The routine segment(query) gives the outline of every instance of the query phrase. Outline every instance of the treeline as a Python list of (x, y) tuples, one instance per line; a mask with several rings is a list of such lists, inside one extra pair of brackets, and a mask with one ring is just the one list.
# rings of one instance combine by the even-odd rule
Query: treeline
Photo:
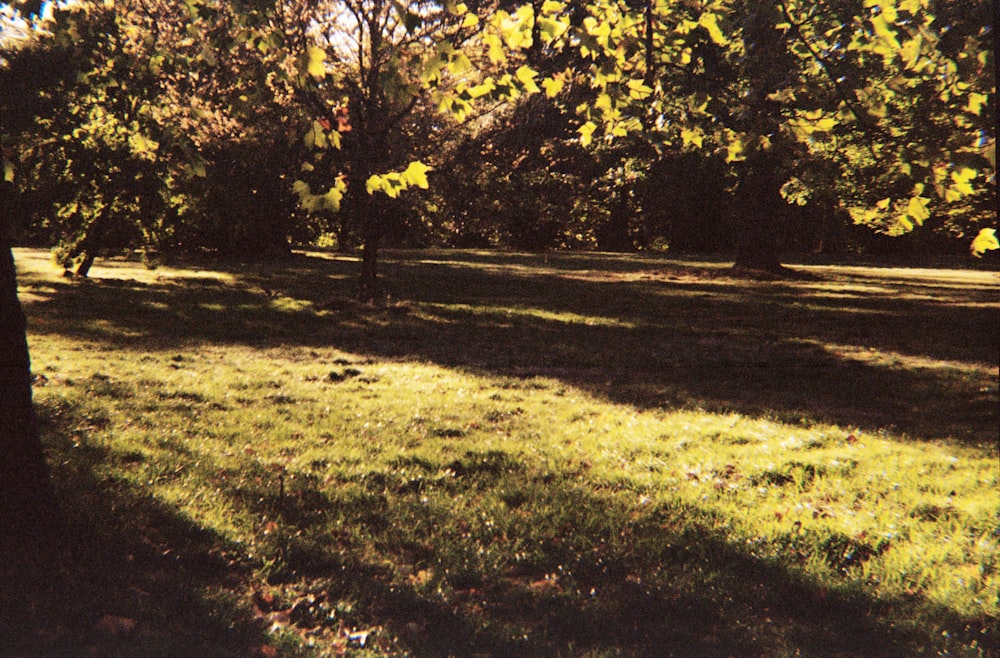
[(644, 0), (624, 2), (392, 2), (388, 0), (253, 0), (248, 2), (126, 0), (53, 4), (16, 2), (4, 7), (0, 82), (5, 183), (4, 204), (17, 242), (51, 246), (64, 266), (84, 275), (96, 255), (139, 249), (154, 263), (175, 251), (260, 257), (280, 255), (296, 242), (366, 250), (366, 275), (374, 280), (378, 245), (693, 251), (737, 253), (747, 266), (774, 267), (780, 251), (966, 253), (973, 237), (996, 224), (994, 74), (990, 2), (777, 3), (733, 0), (681, 4)]

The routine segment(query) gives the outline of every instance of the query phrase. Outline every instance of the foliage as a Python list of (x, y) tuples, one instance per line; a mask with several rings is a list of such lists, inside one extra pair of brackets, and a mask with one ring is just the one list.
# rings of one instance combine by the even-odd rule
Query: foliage
[[(746, 221), (732, 226), (716, 215), (695, 232), (718, 236), (712, 247), (757, 242), (770, 249), (790, 230), (796, 244), (816, 243), (846, 219), (895, 235), (925, 227), (960, 237), (990, 228), (995, 145), (989, 5), (921, 2), (768, 3), (728, 0), (693, 5), (659, 1), (525, 4), (396, 3), (380, 0), (313, 2), (293, 0), (236, 4), (196, 0), (184, 3), (55, 4), (28, 22), (31, 6), (16, 2), (5, 21), (6, 83), (33, 103), (6, 109), (4, 175), (21, 185), (24, 209), (34, 217), (27, 234), (59, 236), (67, 259), (96, 247), (199, 247), (256, 253), (282, 251), (290, 235), (300, 240), (332, 232), (343, 247), (411, 236), (419, 243), (462, 227), (492, 243), (625, 248), (648, 245), (668, 228), (663, 206), (642, 205), (643, 189), (669, 189), (669, 161), (694, 157), (713, 177), (702, 198), (731, 198)], [(460, 189), (490, 200), (488, 218), (470, 215)], [(40, 64), (49, 72), (28, 80), (16, 73)], [(376, 272), (373, 250), (365, 267)], [(418, 196), (400, 193), (434, 187)]]
[[(595, 97), (577, 107), (583, 121), (578, 130), (581, 144), (641, 131), (657, 148), (714, 151), (732, 165), (745, 192), (745, 214), (768, 215), (780, 202), (777, 190), (797, 186), (799, 201), (832, 186), (857, 221), (906, 232), (956, 201), (972, 207), (991, 197), (995, 156), (994, 120), (989, 99), (995, 92), (992, 61), (989, 2), (964, 4), (920, 2), (809, 3), (717, 2), (694, 5), (651, 1), (624, 7), (614, 2), (590, 3), (581, 22), (562, 16), (560, 3), (546, 3), (541, 14), (565, 26), (558, 45), (578, 51), (591, 64), (575, 71), (578, 84), (589, 84)], [(834, 183), (846, 171), (847, 186)]]
[[(31, 128), (20, 135), (21, 185), (53, 205), (51, 210), (41, 203), (35, 211), (43, 218), (52, 217), (50, 231), (60, 238), (60, 259), (68, 268), (73, 260), (99, 250), (138, 246), (155, 253), (170, 237), (183, 204), (182, 181), (187, 175), (196, 140), (182, 120), (189, 107), (182, 101), (190, 90), (185, 83), (198, 76), (199, 49), (204, 46), (191, 37), (199, 27), (188, 23), (187, 12), (181, 7), (158, 6), (155, 14), (147, 12), (145, 3), (122, 4), (114, 9), (93, 3), (79, 3), (51, 9), (51, 17), (38, 18), (36, 57), (53, 59), (67, 69), (54, 79), (36, 78), (25, 95), (50, 99), (49, 111), (37, 115)], [(57, 27), (50, 36), (43, 32)]]

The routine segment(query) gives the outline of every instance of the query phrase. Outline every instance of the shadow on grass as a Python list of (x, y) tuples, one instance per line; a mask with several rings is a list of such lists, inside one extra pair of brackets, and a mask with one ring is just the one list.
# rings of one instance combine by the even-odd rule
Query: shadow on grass
[(246, 658), (267, 642), (263, 630), (236, 598), (249, 571), (236, 550), (225, 541), (169, 507), (125, 483), (100, 474), (103, 462), (130, 458), (72, 440), (72, 428), (78, 424), (72, 409), (63, 408), (39, 414), (62, 511), (60, 519), (40, 519), (41, 532), (33, 537), (0, 536), (0, 656), (35, 658), (96, 656), (113, 658), (210, 656)]
[(612, 400), (647, 408), (684, 407), (772, 416), (787, 422), (828, 422), (907, 435), (912, 439), (949, 439), (988, 446), (997, 440), (996, 322), (1000, 288), (989, 283), (845, 268), (825, 268), (803, 281), (751, 282), (731, 279), (719, 264), (587, 255), (528, 256), (479, 252), (404, 252), (385, 262), (386, 280), (395, 300), (376, 307), (357, 304), (351, 298), (356, 262), (301, 254), (282, 266), (227, 269), (238, 281), (232, 285), (207, 276), (147, 283), (109, 278), (82, 285), (68, 282), (44, 286), (27, 305), (32, 333), (68, 334), (81, 340), (152, 350), (195, 350), (200, 343), (240, 343), (255, 346), (326, 346), (386, 358), (413, 358), (510, 377), (552, 377)]
[[(301, 476), (279, 497), (268, 477), (230, 478), (216, 493), (255, 517), (275, 519), (279, 527), (264, 550), (281, 559), (259, 588), (268, 593), (268, 610), (292, 631), (331, 641), (349, 654), (344, 629), (371, 629), (364, 655), (483, 656), (776, 656), (780, 655), (894, 657), (913, 656), (937, 646), (936, 629), (898, 629), (886, 623), (892, 608), (930, 608), (919, 596), (906, 601), (870, 601), (863, 592), (826, 590), (799, 576), (777, 560), (756, 557), (752, 545), (735, 544), (726, 534), (726, 521), (693, 507), (650, 506), (638, 513), (623, 497), (582, 486), (572, 476), (543, 473), (503, 452), (470, 452), (448, 464), (400, 460), (400, 473), (372, 470), (331, 487)], [(260, 636), (239, 609), (213, 609), (194, 593), (210, 586), (247, 587), (219, 555), (226, 546), (159, 508), (114, 491), (115, 507), (98, 509), (96, 525), (121, 524), (121, 516), (144, 519), (121, 536), (101, 531), (101, 538), (138, 556), (126, 564), (100, 556), (82, 588), (72, 575), (70, 593), (88, 596), (87, 602), (113, 599), (111, 610), (133, 615), (139, 596), (138, 610), (160, 608), (141, 636), (102, 641), (98, 655), (250, 655)], [(503, 499), (489, 523), (475, 525), (446, 502), (461, 496)], [(945, 610), (937, 610), (934, 619), (951, 629), (964, 627)], [(156, 536), (156, 550), (139, 558), (135, 545)], [(365, 531), (330, 537), (328, 529), (342, 525)], [(495, 563), (487, 557), (497, 544), (506, 557)], [(90, 603), (85, 631), (102, 608)], [(967, 626), (968, 637), (953, 638), (968, 645), (980, 627)], [(239, 623), (224, 627), (220, 619), (233, 614)], [(159, 605), (140, 600), (153, 594), (161, 599)], [(426, 475), (414, 487), (413, 473)], [(844, 559), (835, 550), (827, 559)], [(211, 463), (193, 467), (213, 470)]]
[[(69, 335), (89, 346), (187, 352), (206, 344), (326, 346), (383, 358), (413, 358), (503, 376), (554, 378), (618, 402), (649, 408), (694, 407), (905, 431), (918, 440), (950, 437), (983, 444), (996, 438), (996, 288), (935, 280), (888, 279), (835, 269), (812, 280), (760, 284), (727, 278), (717, 266), (642, 259), (402, 253), (386, 265), (394, 300), (375, 307), (350, 301), (355, 262), (303, 256), (276, 268), (230, 268), (235, 284), (208, 276), (148, 282), (108, 278), (87, 283), (24, 281), (32, 333)], [(541, 473), (505, 455), (477, 455), (453, 464), (408, 464), (430, 475), (448, 469), (451, 477), (415, 488), (382, 472), (342, 487), (321, 487), (305, 476), (277, 500), (272, 474), (231, 478), (217, 491), (236, 509), (280, 521), (269, 549), (282, 566), (270, 574), (273, 587), (292, 586), (294, 598), (274, 605), (277, 612), (300, 610), (295, 626), (313, 630), (326, 626), (338, 641), (344, 627), (384, 627), (403, 644), (370, 647), (426, 655), (793, 655), (910, 656), (936, 645), (935, 629), (891, 629), (884, 620), (933, 607), (924, 599), (874, 602), (862, 592), (825, 590), (726, 536), (724, 521), (696, 508), (625, 509), (622, 498)], [(107, 479), (104, 462), (130, 458), (71, 442), (72, 409), (43, 419), (68, 517), (63, 541), (6, 552), (3, 605), (13, 655), (248, 656), (268, 640), (237, 597), (207, 592), (245, 592), (260, 566), (245, 563), (239, 549), (121, 481)], [(470, 528), (446, 505), (429, 509), (423, 499), (437, 491), (444, 497), (485, 493), (505, 500), (503, 529)], [(310, 540), (311, 529), (335, 527), (337, 521), (364, 529), (372, 544), (360, 546), (356, 535)], [(508, 545), (515, 560), (491, 565), (478, 557), (494, 543)], [(924, 614), (953, 629), (966, 623), (934, 610)], [(432, 526), (452, 532), (448, 542), (434, 542)], [(331, 609), (330, 601), (353, 601), (355, 607)], [(829, 561), (846, 554), (832, 547)]]

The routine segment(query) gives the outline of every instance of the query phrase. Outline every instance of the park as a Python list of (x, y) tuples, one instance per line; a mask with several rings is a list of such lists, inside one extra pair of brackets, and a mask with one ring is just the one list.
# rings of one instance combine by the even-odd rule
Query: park
[(1000, 270), (998, 266), (993, 8), (990, 2), (669, 0), (394, 2), (386, 0), (83, 0), (61, 3), (15, 0), (0, 7), (0, 657), (326, 657), (339, 656), (1000, 657)]

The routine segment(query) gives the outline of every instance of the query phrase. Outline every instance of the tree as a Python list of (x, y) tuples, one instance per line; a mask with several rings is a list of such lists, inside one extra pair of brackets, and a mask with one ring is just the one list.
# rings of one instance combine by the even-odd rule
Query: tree
[[(284, 33), (290, 45), (303, 54), (296, 92), (315, 117), (304, 139), (315, 148), (336, 147), (330, 158), (319, 152), (295, 186), (303, 207), (314, 210), (343, 210), (358, 225), (363, 247), (359, 297), (370, 300), (378, 296), (377, 257), (379, 242), (394, 201), (408, 188), (429, 188), (427, 160), (442, 141), (439, 134), (475, 114), (475, 107), (489, 102), (503, 102), (538, 91), (535, 72), (523, 65), (517, 68), (516, 52), (530, 47), (534, 15), (529, 11), (495, 11), (486, 21), (461, 2), (425, 2), (399, 3), (386, 0), (343, 0), (309, 4), (309, 11), (301, 14), (297, 34)], [(314, 194), (316, 185), (328, 191)]]
[(840, 200), (857, 221), (879, 222), (903, 233), (925, 222), (933, 211), (988, 193), (995, 185), (995, 127), (988, 99), (995, 94), (990, 5), (981, 0), (956, 5), (919, 0), (806, 3), (797, 1), (723, 0), (701, 3), (671, 3), (660, 0), (624, 3), (607, 0), (588, 4), (582, 21), (558, 18), (565, 3), (545, 2), (540, 13), (568, 27), (559, 43), (591, 60), (587, 69), (575, 71), (577, 83), (590, 85), (594, 99), (580, 106), (582, 144), (638, 132), (659, 150), (691, 150), (719, 153), (732, 168), (743, 217), (737, 263), (756, 269), (777, 267), (775, 217), (784, 200), (809, 200), (809, 180), (824, 182), (824, 174), (811, 175), (810, 170), (829, 171), (831, 162), (843, 172), (859, 172), (852, 195)]
[(23, 213), (23, 205), (14, 187), (15, 167), (9, 148), (9, 137), (30, 128), (33, 113), (46, 105), (45, 100), (31, 93), (38, 75), (55, 74), (61, 67), (34, 46), (26, 32), (14, 36), (9, 33), (2, 41), (0, 76), (0, 143), (3, 147), (3, 177), (0, 181), (0, 532), (7, 537), (36, 526), (56, 507), (32, 403), (32, 382), (25, 318), (17, 294), (17, 281), (10, 232)]
[(178, 179), (193, 147), (183, 131), (176, 129), (178, 98), (172, 94), (181, 60), (191, 66), (193, 45), (181, 46), (187, 16), (165, 3), (130, 2), (111, 7), (96, 3), (77, 3), (52, 10), (51, 18), (42, 22), (38, 29), (53, 30), (47, 44), (50, 51), (66, 61), (67, 75), (39, 82), (45, 86), (41, 93), (61, 100), (35, 118), (35, 132), (24, 135), (20, 150), (21, 167), (32, 175), (20, 177), (24, 185), (40, 190), (50, 200), (54, 217), (53, 230), (59, 241), (57, 255), (67, 270), (76, 264), (76, 273), (85, 277), (97, 252), (141, 246), (149, 255), (158, 251), (176, 224)]

